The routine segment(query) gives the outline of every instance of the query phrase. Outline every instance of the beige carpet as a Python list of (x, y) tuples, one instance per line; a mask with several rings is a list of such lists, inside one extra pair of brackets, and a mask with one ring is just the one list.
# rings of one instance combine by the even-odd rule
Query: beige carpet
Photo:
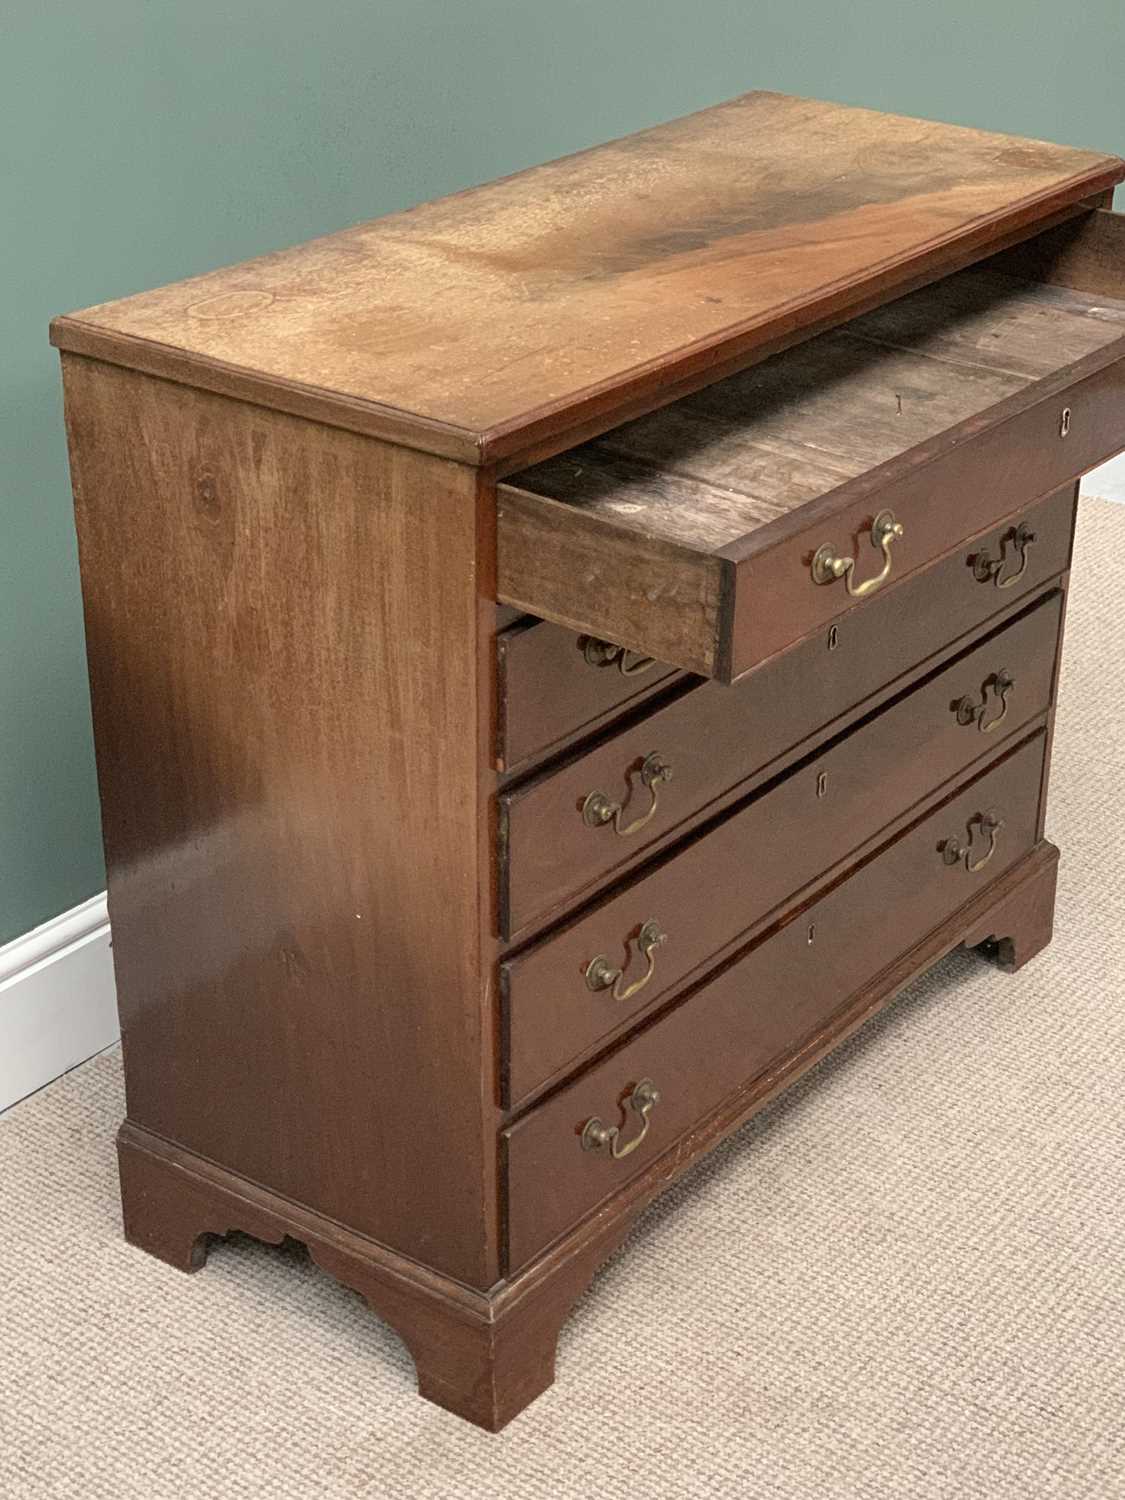
[(467, 1497), (782, 1497), (1110, 1500), (1125, 1493), (1125, 663), (1119, 560), (1125, 553), (1125, 507), (1090, 500), (1082, 504), (1049, 829), (1064, 851), (1055, 945), (1014, 980), (999, 976), (974, 956), (955, 955), (656, 1204), (577, 1309), (561, 1341), (558, 1385), (495, 1439), (416, 1398), (402, 1347), (357, 1300), (293, 1254), (238, 1240), (214, 1250), (207, 1268), (191, 1280), (126, 1246), (119, 1237), (112, 1137), (123, 1108), (117, 1055), (99, 1058), (0, 1118), (0, 1494), (7, 1500), (167, 1500), (171, 1497)]

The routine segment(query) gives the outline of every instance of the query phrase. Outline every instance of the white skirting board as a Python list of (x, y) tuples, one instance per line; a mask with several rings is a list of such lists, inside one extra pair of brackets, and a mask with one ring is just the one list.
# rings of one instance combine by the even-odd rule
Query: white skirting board
[(105, 893), (94, 897), (0, 948), (0, 1111), (111, 1044), (118, 1038), (114, 977)]

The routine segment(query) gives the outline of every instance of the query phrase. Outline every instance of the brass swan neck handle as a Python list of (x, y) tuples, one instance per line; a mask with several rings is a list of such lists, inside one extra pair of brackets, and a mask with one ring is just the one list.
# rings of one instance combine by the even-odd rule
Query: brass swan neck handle
[(891, 546), (905, 534), (903, 524), (897, 521), (890, 509), (879, 512), (872, 523), (870, 534), (871, 545), (883, 553), (883, 566), (879, 573), (859, 584), (855, 584), (853, 575), (857, 558), (841, 555), (831, 543), (823, 544), (814, 555), (811, 566), (811, 575), (814, 583), (824, 585), (844, 577), (847, 594), (853, 598), (865, 598), (881, 587), (889, 578), (892, 567)]
[[(1004, 819), (994, 811), (990, 810), (975, 814), (967, 820), (966, 827), (968, 838), (966, 843), (955, 837), (944, 840), (940, 847), (944, 863), (950, 866), (962, 864), (968, 873), (975, 874), (986, 866), (995, 854), (999, 835), (1004, 826)], [(988, 845), (983, 855), (974, 860), (973, 853), (977, 828), (988, 837)]]
[(582, 1149), (606, 1155), (617, 1161), (626, 1157), (639, 1147), (648, 1133), (652, 1111), (660, 1101), (660, 1095), (652, 1080), (646, 1078), (637, 1083), (622, 1102), (622, 1110), (632, 1110), (641, 1118), (642, 1126), (641, 1131), (624, 1145), (620, 1143), (621, 1127), (607, 1125), (596, 1116), (586, 1122), (580, 1137)]
[[(1010, 588), (1022, 578), (1027, 569), (1029, 561), (1029, 550), (1037, 539), (1037, 533), (1024, 522), (1010, 528), (1000, 537), (999, 556), (994, 558), (986, 548), (972, 558), (973, 573), (978, 582), (989, 583), (1000, 589)], [(1004, 570), (1008, 560), (1009, 546), (1014, 550), (1019, 560), (1018, 567), (1006, 574)]]
[(590, 990), (596, 992), (611, 988), (614, 1001), (623, 1002), (629, 1000), (645, 988), (653, 978), (656, 960), (655, 956), (657, 948), (666, 942), (667, 936), (655, 919), (650, 918), (641, 926), (637, 939), (637, 949), (647, 965), (644, 973), (624, 988), (620, 988), (625, 977), (623, 968), (612, 965), (604, 955), (599, 955), (590, 962), (585, 971), (586, 984)]
[(582, 803), (582, 817), (587, 826), (596, 828), (612, 822), (615, 834), (620, 837), (629, 837), (642, 829), (654, 818), (658, 805), (658, 788), (664, 783), (672, 779), (672, 766), (657, 752), (650, 752), (640, 765), (640, 782), (650, 792), (651, 802), (647, 810), (639, 817), (628, 823), (622, 821), (625, 809), (624, 804), (611, 798), (602, 791), (591, 791)]
[(595, 637), (584, 637), (581, 643), (584, 659), (590, 665), (598, 669), (616, 665), (622, 676), (642, 675), (656, 665), (656, 658), (629, 651), (620, 645)]
[[(952, 704), (958, 723), (967, 727), (975, 724), (979, 732), (991, 733), (1005, 720), (1009, 709), (1009, 696), (1015, 685), (1015, 680), (1006, 668), (1001, 668), (986, 679), (982, 686), (979, 704), (971, 695), (965, 695)], [(989, 717), (989, 695), (990, 689), (999, 705), (999, 712), (994, 712)]]

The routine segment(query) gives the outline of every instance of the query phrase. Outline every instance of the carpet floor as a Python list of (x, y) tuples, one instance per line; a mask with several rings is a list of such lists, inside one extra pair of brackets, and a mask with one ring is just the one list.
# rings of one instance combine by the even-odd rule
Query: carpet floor
[(244, 1497), (407, 1497), (411, 1500), (733, 1497), (947, 1500), (1104, 1500), (1125, 1495), (1125, 848), (1125, 681), (1119, 560), (1125, 553), (1125, 507), (1087, 499), (1081, 507), (1048, 829), (1063, 850), (1055, 944), (1013, 979), (970, 954), (954, 954), (667, 1193), (599, 1276), (563, 1331), (556, 1386), (495, 1438), (418, 1399), (405, 1349), (361, 1304), (292, 1249), (269, 1249), (240, 1236), (214, 1248), (205, 1270), (190, 1279), (124, 1244), (118, 1220), (112, 1135), (124, 1109), (118, 1055), (97, 1058), (0, 1117), (0, 1495), (6, 1500), (240, 1500)]

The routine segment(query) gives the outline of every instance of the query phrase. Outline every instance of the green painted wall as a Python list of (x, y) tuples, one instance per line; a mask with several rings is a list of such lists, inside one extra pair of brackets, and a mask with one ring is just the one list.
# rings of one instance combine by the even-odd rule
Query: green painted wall
[(0, 629), (0, 943), (100, 889), (102, 875), (77, 576), (55, 358), (45, 339), (51, 314), (184, 277), (516, 169), (758, 87), (769, 87), (1125, 153), (1125, 13), (1120, 0), (1087, 0), (1079, 7), (1034, 0), (875, 0), (855, 7), (813, 0), (364, 0), (53, 0), (7, 7), (0, 31)]

